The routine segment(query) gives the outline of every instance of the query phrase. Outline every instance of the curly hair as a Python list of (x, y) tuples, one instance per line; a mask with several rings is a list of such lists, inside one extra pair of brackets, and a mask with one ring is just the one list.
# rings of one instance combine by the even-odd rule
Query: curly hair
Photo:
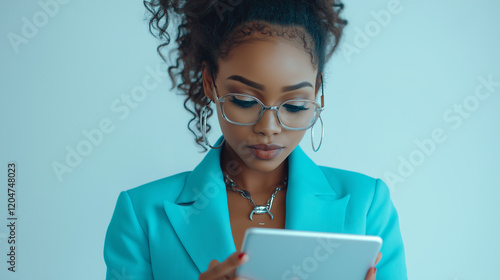
[[(304, 49), (310, 54), (312, 63), (318, 69), (317, 86), (325, 64), (330, 58), (337, 47), (347, 21), (339, 16), (344, 6), (339, 0), (322, 0), (316, 1), (304, 0), (153, 0), (143, 0), (144, 5), (150, 14), (149, 25), (149, 33), (163, 41), (156, 49), (162, 59), (167, 62), (162, 50), (170, 43), (170, 35), (167, 29), (171, 21), (178, 20), (178, 32), (176, 40), (179, 49), (172, 49), (170, 53), (177, 51), (176, 65), (168, 66), (168, 72), (173, 84), (171, 89), (178, 88), (181, 94), (185, 95), (184, 108), (193, 115), (187, 126), (194, 135), (196, 143), (202, 146), (206, 152), (201, 133), (201, 109), (211, 101), (205, 96), (203, 87), (202, 74), (204, 67), (208, 67), (212, 77), (216, 77), (218, 72), (217, 60), (226, 58), (232, 48), (245, 42), (253, 32), (259, 32), (264, 35), (285, 37), (303, 44)], [(182, 82), (177, 85), (176, 80), (177, 75), (181, 77)], [(213, 114), (213, 110), (208, 107), (208, 118)], [(192, 128), (193, 122), (197, 131)], [(211, 131), (208, 124), (206, 130)]]

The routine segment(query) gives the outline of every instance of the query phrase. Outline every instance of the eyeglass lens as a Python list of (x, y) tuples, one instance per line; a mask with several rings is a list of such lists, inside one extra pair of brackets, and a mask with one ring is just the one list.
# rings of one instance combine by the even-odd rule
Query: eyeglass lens
[[(224, 97), (223, 108), (222, 108), (226, 118), (233, 122), (243, 124), (251, 124), (256, 122), (262, 114), (263, 108), (262, 106), (256, 98), (251, 96), (238, 94), (229, 94)], [(277, 116), (283, 125), (292, 128), (299, 129), (308, 127), (315, 118), (317, 113), (317, 106), (315, 102), (310, 100), (288, 100), (280, 105)]]

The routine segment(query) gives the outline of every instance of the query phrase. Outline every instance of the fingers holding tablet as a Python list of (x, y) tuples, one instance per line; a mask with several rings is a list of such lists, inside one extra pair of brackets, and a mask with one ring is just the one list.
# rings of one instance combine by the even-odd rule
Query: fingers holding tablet
[(378, 254), (374, 265), (377, 265), (380, 260), (382, 257), (382, 255), (380, 251)]
[[(373, 267), (371, 268), (370, 268), (366, 276), (365, 280), (376, 280), (376, 269), (377, 268)], [(375, 261), (374, 266), (376, 266), (380, 260), (382, 256), (383, 255), (379, 252)]]
[(247, 261), (248, 261), (248, 255), (241, 252), (237, 251), (230, 255), (227, 259), (222, 262), (220, 262), (214, 259), (209, 264), (208, 269), (204, 272), (199, 275), (199, 280), (218, 280), (222, 279), (247, 280), (247, 279), (239, 277), (234, 279), (236, 268)]

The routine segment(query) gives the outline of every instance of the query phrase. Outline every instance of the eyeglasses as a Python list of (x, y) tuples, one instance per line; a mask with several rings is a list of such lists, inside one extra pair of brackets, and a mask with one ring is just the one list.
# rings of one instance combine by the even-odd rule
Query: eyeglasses
[(220, 102), (221, 111), (223, 118), (232, 124), (243, 125), (252, 125), (257, 123), (262, 117), (266, 110), (272, 110), (276, 111), (277, 118), (280, 125), (289, 130), (305, 130), (311, 127), (315, 123), (323, 109), (316, 101), (305, 99), (293, 99), (285, 101), (276, 106), (265, 106), (260, 100), (253, 96), (239, 93), (229, 93), (216, 99)]

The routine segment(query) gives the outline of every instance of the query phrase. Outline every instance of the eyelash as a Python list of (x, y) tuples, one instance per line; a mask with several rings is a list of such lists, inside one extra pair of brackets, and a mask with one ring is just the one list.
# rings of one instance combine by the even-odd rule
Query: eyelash
[(238, 106), (242, 107), (243, 108), (249, 108), (258, 103), (255, 101), (246, 101), (238, 99), (237, 98), (233, 96), (231, 100), (230, 101)]
[(284, 106), (287, 110), (288, 111), (292, 113), (294, 113), (302, 111), (308, 110), (310, 109), (303, 106), (299, 106), (287, 104), (284, 105)]
[[(249, 108), (253, 106), (258, 103), (255, 101), (246, 101), (235, 98), (234, 95), (230, 101), (236, 105), (242, 108)], [(309, 110), (310, 109), (303, 106), (299, 106), (288, 104), (283, 105), (283, 106), (288, 112), (293, 113), (297, 113), (297, 112)]]

